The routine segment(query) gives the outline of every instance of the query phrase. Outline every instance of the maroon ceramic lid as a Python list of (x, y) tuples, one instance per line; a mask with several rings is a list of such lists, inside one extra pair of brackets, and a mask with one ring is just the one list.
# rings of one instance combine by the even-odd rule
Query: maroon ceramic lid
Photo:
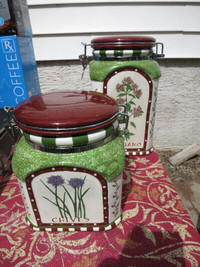
[(111, 49), (118, 48), (116, 49), (129, 48), (131, 49), (136, 48), (141, 48), (145, 49), (151, 48), (155, 46), (155, 41), (156, 41), (153, 37), (141, 36), (114, 36), (110, 37), (104, 37), (96, 38), (91, 41), (91, 47), (95, 49)]
[(114, 99), (104, 94), (91, 91), (83, 91), (79, 92), (75, 91), (59, 91), (61, 92), (46, 93), (33, 96), (19, 103), (14, 112), (15, 119), (17, 124), (21, 129), (30, 133), (45, 135), (60, 135), (74, 133), (79, 133), (91, 131), (107, 126), (115, 120), (118, 112), (118, 105)]

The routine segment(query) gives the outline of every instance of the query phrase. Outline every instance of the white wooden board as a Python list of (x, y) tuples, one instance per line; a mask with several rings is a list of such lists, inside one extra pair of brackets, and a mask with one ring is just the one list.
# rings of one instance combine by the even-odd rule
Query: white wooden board
[[(147, 0), (124, 0), (126, 1), (118, 0), (80, 0), (42, 0), (27, 0), (28, 4), (31, 5), (38, 5), (57, 4), (70, 4), (89, 3), (128, 3), (149, 3), (149, 1)], [(188, 0), (184, 1), (170, 0), (154, 0), (150, 2), (153, 3), (199, 3), (200, 1), (198, 0)]]
[[(100, 37), (98, 36), (89, 35), (83, 36), (57, 36), (56, 38), (51, 36), (46, 36), (41, 38), (39, 37), (34, 37), (33, 40), (34, 48), (35, 52), (36, 60), (40, 61), (53, 60), (78, 60), (78, 56), (83, 53), (83, 46), (80, 42), (90, 43), (91, 39), (95, 37)], [(200, 58), (199, 48), (200, 46), (200, 40), (199, 36), (195, 35), (171, 34), (155, 34), (153, 33), (149, 36), (154, 36), (158, 42), (160, 41), (164, 43), (164, 48), (165, 58)], [(88, 48), (88, 55), (91, 55), (91, 50), (92, 49)], [(149, 35), (148, 33), (144, 35)]]
[(175, 1), (171, 0), (167, 1), (162, 0), (148, 1), (138, 1), (134, 0), (122, 1), (116, 1), (112, 0), (108, 1), (99, 0), (95, 1), (85, 0), (81, 1), (73, 0), (69, 1), (63, 0), (28, 0), (31, 21), (33, 33), (34, 48), (37, 60), (71, 60), (78, 59), (79, 54), (83, 51), (81, 41), (89, 43), (93, 37), (116, 35), (145, 35), (155, 37), (158, 42), (163, 42), (165, 46), (165, 56), (168, 58), (200, 58), (200, 54), (199, 50), (200, 44), (200, 0), (190, 1)]

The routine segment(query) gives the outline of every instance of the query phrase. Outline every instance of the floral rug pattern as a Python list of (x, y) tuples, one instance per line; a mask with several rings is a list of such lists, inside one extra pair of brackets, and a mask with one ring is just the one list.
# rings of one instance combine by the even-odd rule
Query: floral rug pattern
[(153, 152), (147, 156), (130, 157), (126, 158), (126, 167), (124, 173), (123, 198), (122, 199), (123, 217), (122, 221), (117, 227), (112, 230), (104, 232), (63, 232), (59, 233), (43, 232), (35, 232), (26, 225), (25, 218), (25, 211), (17, 180), (14, 175), (0, 178), (0, 266), (30, 266), (34, 267), (43, 266), (70, 266), (74, 267), (129, 266), (133, 267), (138, 266), (160, 266), (164, 267), (177, 266), (199, 266), (200, 260), (200, 238), (173, 185), (167, 175), (156, 153), (157, 152)]

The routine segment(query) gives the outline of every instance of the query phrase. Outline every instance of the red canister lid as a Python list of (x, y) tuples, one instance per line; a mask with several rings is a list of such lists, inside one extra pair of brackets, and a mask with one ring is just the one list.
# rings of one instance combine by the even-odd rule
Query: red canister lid
[(108, 125), (115, 120), (118, 113), (118, 105), (114, 99), (104, 94), (91, 91), (90, 92), (86, 91), (61, 91), (59, 92), (55, 92), (36, 95), (24, 100), (18, 104), (14, 112), (15, 119), (18, 126), (23, 130), (32, 133), (42, 135), (53, 136), (78, 133), (92, 131)]
[(110, 37), (104, 37), (96, 38), (91, 41), (91, 47), (94, 49), (119, 49), (128, 48), (132, 49), (134, 48), (145, 49), (151, 48), (155, 46), (155, 38), (151, 37), (143, 36), (114, 36)]

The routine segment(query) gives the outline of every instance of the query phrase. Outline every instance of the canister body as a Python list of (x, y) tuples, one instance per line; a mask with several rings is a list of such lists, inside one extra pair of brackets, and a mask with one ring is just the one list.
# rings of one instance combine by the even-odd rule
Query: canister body
[[(18, 179), (26, 210), (27, 223), (35, 230), (48, 231), (98, 231), (109, 230), (116, 226), (121, 220), (122, 213), (121, 208), (122, 179), (125, 157), (123, 139), (119, 136), (118, 126), (118, 122), (116, 118), (111, 123), (102, 128), (97, 129), (90, 132), (80, 132), (74, 135), (67, 135), (53, 136), (51, 131), (49, 136), (46, 128), (46, 135), (30, 133), (24, 130), (27, 127), (21, 122), (18, 124), (23, 128), (23, 136), (19, 142), (14, 153), (12, 165), (13, 165), (13, 170)], [(40, 100), (40, 107), (45, 104)], [(34, 130), (38, 131), (39, 127)]]
[(129, 127), (128, 125), (129, 134), (125, 135), (125, 149), (127, 155), (140, 155), (149, 154), (153, 149), (153, 134), (155, 121), (156, 105), (157, 98), (159, 77), (161, 76), (159, 65), (152, 58), (152, 43), (144, 42), (144, 47), (137, 47), (142, 44), (141, 40), (136, 38), (127, 48), (126, 46), (128, 42), (124, 42), (125, 39), (116, 38), (115, 42), (113, 42), (114, 36), (111, 43), (107, 40), (100, 40), (100, 45), (96, 38), (92, 42), (94, 59), (90, 63), (90, 76), (92, 83), (92, 90), (105, 93), (115, 98), (118, 104), (125, 104), (129, 118)]

